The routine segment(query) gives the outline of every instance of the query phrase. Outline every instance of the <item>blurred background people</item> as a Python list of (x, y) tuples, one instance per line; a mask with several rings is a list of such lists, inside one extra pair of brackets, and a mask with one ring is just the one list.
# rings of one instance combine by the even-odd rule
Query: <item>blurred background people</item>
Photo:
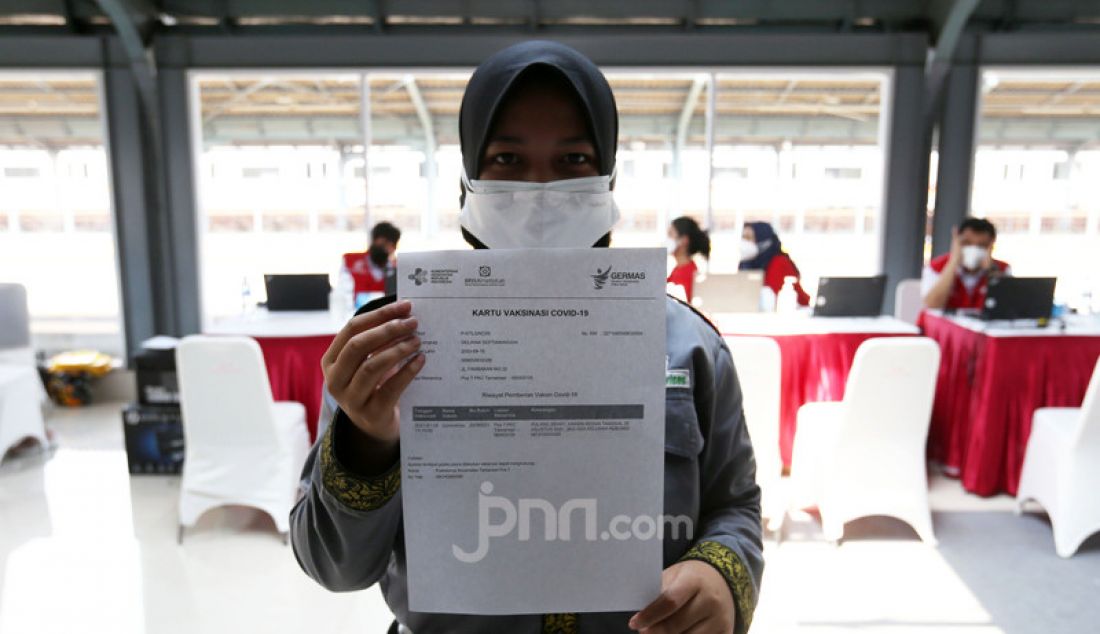
[(672, 221), (668, 230), (669, 244), (668, 248), (670, 256), (674, 258), (676, 263), (667, 280), (669, 284), (674, 284), (683, 288), (684, 300), (691, 302), (693, 295), (693, 284), (698, 272), (698, 267), (694, 259), (697, 254), (708, 260), (711, 248), (709, 234), (693, 219), (686, 216), (681, 216)]
[(390, 222), (379, 222), (371, 228), (369, 248), (366, 252), (347, 253), (343, 255), (343, 267), (351, 276), (354, 282), (354, 293), (357, 298), (360, 293), (384, 293), (387, 271), (394, 268), (396, 264), (395, 255), (402, 232)]
[(992, 253), (996, 240), (996, 228), (991, 222), (983, 218), (967, 218), (953, 233), (951, 252), (933, 258), (923, 270), (921, 281), (921, 288), (925, 306), (929, 308), (951, 310), (981, 309), (984, 305), (988, 281), (993, 276), (1010, 274), (1010, 266), (1005, 262), (993, 259)]
[(742, 234), (741, 249), (741, 261), (738, 270), (745, 271), (758, 270), (764, 272), (764, 285), (778, 296), (788, 276), (794, 278), (793, 288), (797, 296), (797, 303), (802, 306), (809, 306), (810, 297), (801, 286), (801, 273), (791, 258), (783, 249), (780, 239), (771, 225), (765, 222), (750, 222), (745, 224)]

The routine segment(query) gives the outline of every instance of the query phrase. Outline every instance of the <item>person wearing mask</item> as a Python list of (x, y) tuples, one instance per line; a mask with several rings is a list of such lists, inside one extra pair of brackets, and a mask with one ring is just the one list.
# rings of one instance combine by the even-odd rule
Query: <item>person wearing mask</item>
[[(416, 337), (415, 305), (389, 297), (367, 305), (337, 335), (322, 361), (326, 382), (325, 407), (331, 415), (304, 468), (300, 499), (291, 513), (291, 540), (302, 570), (326, 588), (336, 591), (359, 590), (380, 581), (385, 599), (398, 620), (391, 632), (434, 633), (507, 632), (517, 634), (555, 633), (684, 632), (718, 634), (746, 632), (751, 621), (763, 568), (759, 489), (755, 482), (755, 460), (742, 412), (742, 397), (730, 354), (719, 333), (687, 305), (671, 298), (666, 299), (667, 367), (688, 372), (696, 383), (688, 396), (669, 392), (666, 413), (666, 452), (664, 460), (664, 514), (691, 516), (695, 527), (692, 537), (664, 535), (662, 592), (641, 612), (489, 616), (413, 612), (408, 609), (397, 406), (402, 393), (427, 362)], [(611, 88), (599, 68), (574, 49), (554, 42), (529, 41), (498, 51), (477, 67), (466, 88), (459, 114), (460, 142), (464, 171), (460, 225), (467, 242), (475, 248), (607, 247), (618, 215), (611, 194), (619, 120)]]
[(354, 282), (353, 292), (356, 297), (361, 293), (384, 293), (387, 271), (395, 266), (394, 256), (401, 236), (401, 231), (391, 223), (383, 221), (376, 224), (371, 230), (369, 249), (365, 252), (345, 253), (342, 258), (344, 269), (349, 272)]
[(809, 306), (810, 296), (805, 292), (800, 283), (800, 271), (791, 258), (783, 249), (780, 239), (771, 225), (765, 222), (750, 222), (745, 224), (742, 234), (740, 271), (755, 270), (764, 272), (764, 286), (778, 295), (788, 277), (795, 277), (794, 288), (799, 306)]
[(684, 290), (686, 301), (691, 302), (693, 295), (693, 284), (699, 270), (693, 256), (700, 255), (705, 259), (709, 259), (710, 251), (710, 241), (708, 233), (702, 229), (696, 221), (689, 217), (683, 216), (673, 220), (668, 230), (669, 244), (668, 249), (671, 256), (675, 259), (676, 265), (668, 277), (667, 282), (681, 286)]
[(980, 310), (984, 305), (987, 287), (990, 277), (1012, 274), (1009, 265), (992, 257), (996, 236), (995, 226), (986, 219), (970, 217), (963, 221), (953, 232), (951, 249), (949, 253), (933, 258), (923, 270), (921, 281), (922, 297), (926, 308), (950, 310)]

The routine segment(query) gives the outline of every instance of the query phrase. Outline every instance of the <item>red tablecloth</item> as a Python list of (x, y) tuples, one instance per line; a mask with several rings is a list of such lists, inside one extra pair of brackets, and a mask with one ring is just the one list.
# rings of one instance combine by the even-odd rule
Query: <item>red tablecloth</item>
[(254, 337), (262, 350), (274, 398), (278, 401), (297, 401), (306, 407), (306, 421), (311, 441), (315, 440), (323, 386), (322, 357), (333, 339), (333, 335), (298, 337)]
[(929, 457), (945, 465), (948, 473), (957, 474), (968, 491), (982, 495), (1016, 492), (1034, 411), (1041, 407), (1080, 407), (1100, 350), (1100, 337), (1082, 336), (990, 336), (968, 329), (942, 317), (926, 313), (921, 316), (920, 325), (925, 334), (938, 342), (941, 348), (941, 360), (929, 438)]
[[(858, 347), (866, 340), (886, 336), (913, 336), (903, 334), (873, 333), (831, 333), (827, 334), (767, 335), (778, 343), (781, 353), (780, 453), (785, 467), (790, 467), (799, 407), (809, 402), (832, 401), (842, 400), (848, 375)], [(737, 337), (740, 333), (732, 332), (727, 334)]]

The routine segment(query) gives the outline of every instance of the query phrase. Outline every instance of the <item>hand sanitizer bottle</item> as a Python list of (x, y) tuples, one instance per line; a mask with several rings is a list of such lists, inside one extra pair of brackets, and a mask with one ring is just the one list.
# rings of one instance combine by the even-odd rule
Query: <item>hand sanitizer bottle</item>
[(776, 309), (779, 314), (794, 314), (798, 308), (798, 297), (795, 289), (795, 285), (797, 278), (793, 276), (788, 276), (784, 278), (784, 284), (777, 296), (776, 301)]

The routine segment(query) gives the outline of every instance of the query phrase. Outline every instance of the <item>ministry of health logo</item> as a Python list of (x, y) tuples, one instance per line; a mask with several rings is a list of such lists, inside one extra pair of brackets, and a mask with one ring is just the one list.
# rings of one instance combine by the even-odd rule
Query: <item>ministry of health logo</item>
[(592, 277), (595, 289), (599, 290), (603, 289), (610, 276), (611, 270), (611, 265), (604, 270), (597, 269), (597, 274), (590, 276)]
[(414, 281), (416, 286), (419, 286), (426, 283), (428, 275), (427, 271), (423, 269), (418, 267), (414, 272), (408, 275), (408, 279)]

